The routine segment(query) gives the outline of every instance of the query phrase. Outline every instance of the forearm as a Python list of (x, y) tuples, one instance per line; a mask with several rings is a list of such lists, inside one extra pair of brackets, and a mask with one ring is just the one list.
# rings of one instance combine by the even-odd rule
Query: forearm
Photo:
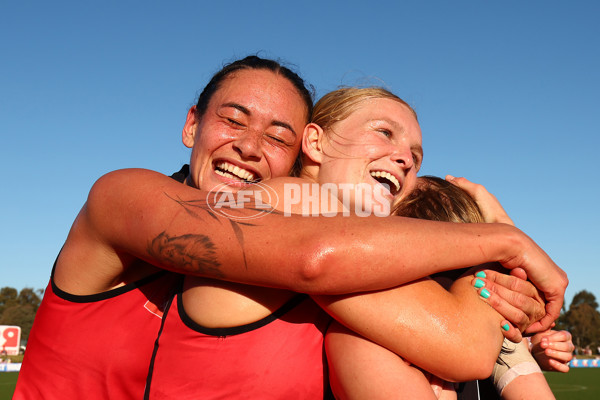
[(541, 399), (554, 398), (547, 396), (547, 392), (551, 394), (547, 383), (539, 367), (530, 352), (526, 341), (516, 344), (509, 341), (505, 340), (503, 346), (503, 351), (495, 365), (491, 378), (492, 378), (496, 389), (503, 399), (520, 399), (524, 397), (533, 398), (529, 390), (532, 386), (527, 386), (534, 383), (536, 399)]
[(444, 379), (452, 381), (463, 381), (484, 378), (490, 375), (501, 346), (502, 338), (500, 327), (501, 316), (479, 299), (475, 291), (470, 284), (470, 277), (462, 278), (453, 287), (451, 294), (434, 281), (429, 279), (418, 281), (389, 290), (351, 296), (317, 296), (316, 301), (345, 326), (392, 351), (408, 361)]
[(518, 376), (510, 384), (506, 386), (501, 395), (502, 400), (518, 400), (522, 399), (533, 400), (553, 400), (555, 397), (544, 375), (541, 372)]

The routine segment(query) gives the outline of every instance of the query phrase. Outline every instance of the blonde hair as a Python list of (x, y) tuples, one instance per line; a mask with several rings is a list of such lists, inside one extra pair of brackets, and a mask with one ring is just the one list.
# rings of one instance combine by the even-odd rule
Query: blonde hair
[(379, 87), (368, 87), (364, 88), (350, 87), (344, 87), (324, 95), (314, 106), (313, 113), (312, 122), (320, 126), (323, 130), (327, 130), (334, 124), (345, 119), (359, 107), (359, 103), (365, 100), (371, 99), (384, 98), (391, 99), (399, 102), (407, 107), (417, 119), (417, 115), (413, 108), (400, 98), (386, 89)]
[[(353, 87), (344, 87), (326, 94), (314, 105), (311, 122), (317, 124), (327, 133), (331, 130), (332, 125), (347, 118), (360, 107), (360, 102), (371, 99), (391, 99), (397, 101), (408, 108), (418, 122), (417, 114), (411, 106), (399, 97), (384, 88), (378, 87), (367, 87), (363, 88)], [(302, 169), (304, 156), (300, 156), (291, 173), (292, 176), (299, 176)]]
[(418, 177), (417, 187), (411, 193), (406, 196), (394, 211), (393, 214), (401, 216), (438, 221), (465, 223), (481, 223), (485, 222), (478, 206), (471, 196), (460, 188), (440, 178), (431, 176)]

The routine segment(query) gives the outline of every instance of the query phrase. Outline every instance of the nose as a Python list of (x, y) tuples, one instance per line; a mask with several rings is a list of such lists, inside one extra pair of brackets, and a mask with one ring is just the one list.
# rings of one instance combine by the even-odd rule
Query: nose
[(255, 132), (245, 132), (238, 137), (233, 143), (233, 147), (243, 159), (257, 160), (261, 158), (262, 154), (262, 150), (260, 142), (260, 135)]
[(411, 150), (408, 146), (404, 146), (406, 147), (398, 148), (392, 155), (392, 160), (400, 164), (401, 168), (406, 171), (410, 169), (414, 166), (414, 160), (413, 155)]

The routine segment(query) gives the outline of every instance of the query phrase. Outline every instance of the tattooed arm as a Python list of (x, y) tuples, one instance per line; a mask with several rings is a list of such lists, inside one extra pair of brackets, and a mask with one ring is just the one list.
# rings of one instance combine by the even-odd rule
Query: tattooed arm
[[(75, 294), (86, 294), (104, 291), (140, 276), (148, 275), (151, 265), (179, 272), (263, 286), (268, 286), (315, 294), (338, 294), (391, 287), (443, 270), (456, 269), (491, 261), (501, 261), (506, 268), (524, 267), (531, 279), (545, 294), (550, 303), (548, 311), (554, 318), (558, 315), (567, 281), (565, 275), (539, 247), (518, 229), (502, 224), (454, 224), (399, 218), (369, 218), (339, 217), (321, 218), (267, 214), (250, 224), (232, 224), (231, 220), (211, 211), (205, 204), (206, 193), (179, 183), (161, 174), (147, 170), (132, 169), (112, 172), (99, 179), (90, 192), (88, 199), (74, 223), (57, 263), (55, 278), (60, 287)], [(395, 251), (390, 255), (388, 243), (394, 243)], [(241, 216), (252, 211), (241, 209)]]

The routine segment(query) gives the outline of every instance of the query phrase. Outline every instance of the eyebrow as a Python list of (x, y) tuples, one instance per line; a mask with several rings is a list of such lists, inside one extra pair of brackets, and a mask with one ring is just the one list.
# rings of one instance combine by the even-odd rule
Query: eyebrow
[(401, 130), (399, 131), (404, 132), (404, 126), (400, 124), (396, 121), (391, 120), (386, 118), (373, 118), (368, 120), (369, 123), (378, 121), (382, 121), (387, 123), (391, 125), (396, 129)]
[[(251, 111), (247, 108), (237, 103), (231, 102), (227, 102), (229, 103), (225, 103), (220, 107), (231, 107), (236, 109), (248, 116), (252, 115), (251, 114)], [(297, 134), (290, 124), (283, 121), (276, 120), (272, 120), (271, 125), (282, 127), (291, 131), (294, 135), (295, 136), (297, 136)]]

